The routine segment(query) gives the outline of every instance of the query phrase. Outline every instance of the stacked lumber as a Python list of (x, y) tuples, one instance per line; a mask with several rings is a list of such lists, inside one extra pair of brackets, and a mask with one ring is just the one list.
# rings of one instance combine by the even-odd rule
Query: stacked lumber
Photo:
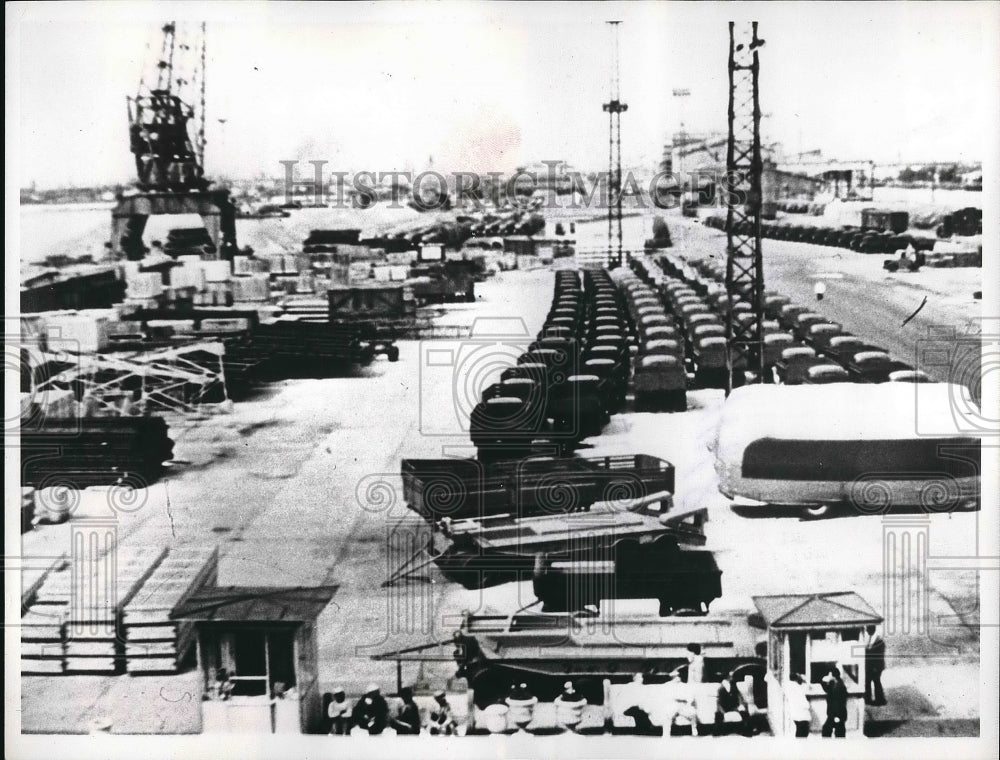
[(126, 669), (130, 673), (176, 673), (194, 641), (193, 623), (169, 619), (172, 610), (203, 587), (216, 585), (218, 570), (218, 548), (213, 546), (174, 547), (123, 608), (122, 616), (125, 644)]

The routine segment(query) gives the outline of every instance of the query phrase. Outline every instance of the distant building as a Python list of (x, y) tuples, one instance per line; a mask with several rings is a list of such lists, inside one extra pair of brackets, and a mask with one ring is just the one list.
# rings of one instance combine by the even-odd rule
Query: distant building
[(536, 162), (523, 166), (519, 166), (512, 175), (514, 192), (518, 194), (529, 194), (536, 191), (547, 193), (551, 191), (557, 194), (569, 194), (572, 190), (572, 176), (575, 171), (566, 161), (560, 160), (553, 162)]
[(977, 169), (960, 175), (961, 184), (965, 188), (982, 190), (983, 180), (983, 174), (982, 169)]

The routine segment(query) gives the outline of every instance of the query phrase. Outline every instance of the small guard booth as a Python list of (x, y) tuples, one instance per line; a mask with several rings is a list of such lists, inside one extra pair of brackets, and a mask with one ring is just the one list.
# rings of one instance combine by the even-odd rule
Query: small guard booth
[(188, 598), (171, 613), (171, 618), (193, 624), (196, 638), (198, 667), (204, 679), (204, 695), (202, 703), (202, 730), (206, 733), (305, 733), (318, 731), (322, 721), (322, 706), (318, 683), (318, 650), (316, 638), (316, 621), (337, 590), (336, 586), (305, 587), (208, 587)]
[(789, 713), (785, 693), (793, 673), (803, 674), (811, 715), (810, 733), (819, 733), (826, 718), (826, 694), (820, 682), (833, 666), (838, 666), (848, 694), (846, 736), (862, 736), (864, 727), (865, 643), (863, 632), (866, 626), (881, 623), (883, 618), (856, 592), (832, 592), (815, 594), (795, 594), (753, 597), (754, 603), (767, 628), (768, 654), (768, 718), (774, 736), (795, 736), (795, 725)]

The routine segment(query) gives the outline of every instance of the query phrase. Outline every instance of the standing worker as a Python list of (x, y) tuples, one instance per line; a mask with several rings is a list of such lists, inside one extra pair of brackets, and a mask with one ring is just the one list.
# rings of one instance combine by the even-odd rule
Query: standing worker
[(696, 643), (692, 643), (687, 646), (688, 654), (688, 662), (686, 683), (690, 685), (702, 683), (704, 679), (704, 671), (705, 663), (701, 645)]
[(865, 651), (865, 667), (866, 671), (865, 700), (867, 704), (878, 706), (884, 706), (886, 702), (881, 681), (881, 675), (885, 668), (885, 656), (886, 646), (883, 637), (878, 633), (875, 625), (870, 625), (866, 628), (868, 636)]
[(805, 738), (809, 736), (812, 718), (803, 678), (799, 673), (793, 673), (789, 682), (784, 689), (789, 715), (795, 726), (795, 737), (800, 738)]
[(687, 658), (686, 677), (684, 687), (686, 699), (677, 700), (674, 718), (680, 717), (690, 723), (692, 735), (696, 737), (699, 733), (697, 715), (700, 685), (704, 682), (705, 659), (703, 654), (701, 645), (697, 643), (692, 643), (687, 646), (688, 653)]
[(846, 724), (848, 692), (841, 678), (839, 668), (833, 665), (828, 675), (822, 679), (822, 685), (826, 693), (827, 709), (827, 717), (822, 729), (822, 736), (827, 737), (835, 736), (841, 738), (846, 737)]

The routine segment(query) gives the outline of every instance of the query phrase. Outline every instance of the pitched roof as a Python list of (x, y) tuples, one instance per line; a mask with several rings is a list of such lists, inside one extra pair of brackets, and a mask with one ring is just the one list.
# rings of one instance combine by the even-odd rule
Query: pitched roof
[(239, 622), (256, 621), (279, 622), (297, 622), (314, 621), (330, 602), (338, 587), (334, 585), (313, 587), (215, 587), (203, 588), (174, 609), (170, 615), (171, 619), (195, 620), (221, 622), (226, 621)]
[(830, 593), (753, 596), (754, 603), (767, 624), (772, 627), (791, 627), (843, 625), (863, 625), (880, 623), (883, 619), (861, 596), (854, 592), (828, 592)]

